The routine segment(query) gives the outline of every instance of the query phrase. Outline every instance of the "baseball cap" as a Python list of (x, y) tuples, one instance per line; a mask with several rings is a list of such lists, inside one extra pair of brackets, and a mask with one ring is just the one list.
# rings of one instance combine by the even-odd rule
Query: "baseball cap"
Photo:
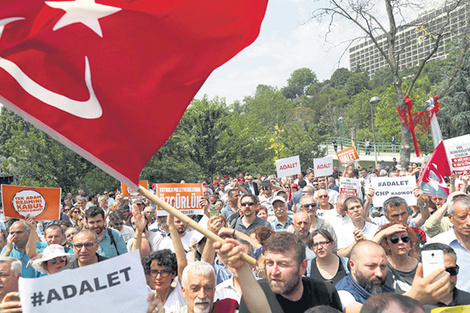
[(276, 196), (276, 198), (275, 196), (271, 202), (272, 206), (276, 201), (281, 201), (285, 204), (287, 205), (287, 203), (284, 197), (280, 196)]

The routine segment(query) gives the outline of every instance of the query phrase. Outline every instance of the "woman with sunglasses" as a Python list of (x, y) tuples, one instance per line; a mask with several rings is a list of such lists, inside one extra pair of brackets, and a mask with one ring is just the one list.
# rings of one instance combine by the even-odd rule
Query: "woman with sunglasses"
[[(380, 242), (386, 253), (388, 270), (386, 284), (394, 288), (397, 293), (403, 293), (407, 291), (411, 288), (412, 283), (418, 264), (418, 247), (419, 241), (417, 236), (409, 225), (399, 222), (384, 224), (374, 238), (374, 241)], [(376, 240), (381, 238), (381, 241)]]
[(35, 260), (32, 264), (33, 268), (39, 272), (41, 277), (50, 274), (54, 274), (58, 272), (69, 263), (75, 260), (76, 256), (73, 254), (66, 253), (61, 245), (51, 244), (44, 249), (43, 253), (41, 258)]

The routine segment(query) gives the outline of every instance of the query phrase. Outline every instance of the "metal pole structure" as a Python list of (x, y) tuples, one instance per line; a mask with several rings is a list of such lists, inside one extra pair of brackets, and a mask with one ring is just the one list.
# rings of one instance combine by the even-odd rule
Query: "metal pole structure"
[(343, 122), (343, 118), (342, 116), (338, 118), (340, 129), (340, 147), (342, 151), (343, 149), (343, 144), (342, 140), (343, 134), (343, 127), (342, 120)]
[(372, 126), (374, 145), (375, 164), (375, 167), (377, 167), (377, 155), (376, 142), (375, 127), (373, 109), (373, 105), (379, 102), (380, 102), (381, 99), (379, 97), (375, 96), (370, 99), (371, 111), (371, 116)]

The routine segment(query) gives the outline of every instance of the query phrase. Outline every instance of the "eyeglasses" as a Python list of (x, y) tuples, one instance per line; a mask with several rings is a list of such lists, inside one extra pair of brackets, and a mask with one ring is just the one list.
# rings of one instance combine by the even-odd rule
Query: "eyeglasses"
[[(395, 235), (391, 235), (389, 239), (392, 244), (397, 244), (399, 241), (399, 237)], [(409, 242), (410, 241), (410, 237), (407, 235), (402, 235), (401, 238), (402, 242), (405, 243)]]
[(167, 269), (163, 270), (160, 271), (155, 269), (151, 269), (150, 272), (150, 276), (155, 277), (156, 277), (160, 274), (162, 278), (164, 278), (168, 276), (168, 275), (173, 272)]
[(458, 265), (451, 267), (447, 267), (446, 269), (446, 273), (447, 271), (451, 276), (455, 276), (458, 275), (459, 271), (459, 266)]
[(326, 198), (329, 196), (327, 195), (319, 195), (318, 198), (323, 199), (321, 198)]
[(313, 247), (324, 246), (329, 244), (331, 242), (329, 241), (325, 241), (321, 242), (316, 242), (312, 244)]
[(81, 247), (86, 247), (84, 248), (88, 249), (93, 246), (96, 242), (88, 242), (84, 244), (81, 243), (73, 244), (73, 247), (79, 250), (83, 248)]
[(114, 226), (121, 226), (125, 224), (122, 222), (116, 222), (115, 221)]
[(77, 214), (81, 213), (79, 212), (81, 211), (72, 211), (72, 213)]
[(59, 258), (55, 258), (48, 261), (49, 263), (53, 265), (57, 263), (58, 262), (62, 263), (66, 262), (66, 257), (57, 257)]
[(315, 203), (311, 203), (309, 204), (305, 204), (301, 206), (304, 208), (309, 208), (310, 207), (314, 208), (318, 205)]
[(239, 205), (244, 206), (253, 206), (256, 204), (253, 202), (248, 202), (246, 203), (242, 203)]

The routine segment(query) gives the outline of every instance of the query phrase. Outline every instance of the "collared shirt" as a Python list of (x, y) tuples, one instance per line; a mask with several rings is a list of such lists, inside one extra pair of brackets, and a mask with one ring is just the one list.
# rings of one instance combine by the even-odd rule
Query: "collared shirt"
[(277, 232), (283, 231), (287, 231), (290, 225), (291, 226), (293, 222), (293, 220), (289, 215), (285, 224), (280, 223), (277, 218), (273, 219), (270, 223), (271, 223), (272, 230), (276, 231)]
[(447, 244), (454, 249), (457, 255), (457, 263), (460, 267), (462, 269), (459, 273), (456, 286), (457, 288), (470, 293), (470, 271), (465, 270), (470, 268), (470, 253), (459, 241), (456, 236), (454, 228), (448, 231), (440, 234), (430, 239), (428, 243), (435, 243), (435, 242)]
[[(356, 228), (352, 223), (348, 225), (344, 225), (343, 229), (338, 234), (338, 249), (346, 248), (355, 242), (355, 238), (353, 233)], [(370, 223), (366, 221), (364, 227), (359, 232), (363, 233), (367, 240), (372, 240), (375, 234), (379, 229), (377, 225)]]
[(231, 205), (229, 205), (225, 206), (221, 211), (221, 214), (226, 218), (228, 218), (230, 215), (235, 213), (235, 211), (229, 206)]
[(234, 285), (234, 278), (232, 277), (228, 279), (221, 283), (216, 286), (216, 291), (214, 297), (214, 302), (218, 300), (224, 299), (228, 298), (233, 299), (240, 303), (241, 297), (241, 296), (235, 288)]
[[(20, 251), (15, 244), (13, 244), (13, 248), (8, 256), (13, 257), (21, 261), (22, 265), (22, 268), (21, 277), (26, 278), (33, 278), (37, 277), (37, 273), (35, 269), (31, 266), (26, 267), (26, 266), (30, 260), (29, 256), (27, 255), (26, 250), (23, 252)], [(42, 242), (36, 242), (36, 248), (38, 253), (42, 253), (43, 249), (47, 247), (47, 244)], [(7, 249), (7, 245), (1, 250), (1, 255), (3, 255)]]
[[(99, 247), (97, 253), (102, 256), (110, 258), (117, 256), (119, 251), (119, 256), (127, 252), (127, 250), (125, 242), (120, 232), (114, 229), (108, 228), (104, 228), (105, 234), (99, 241)], [(111, 241), (108, 231), (110, 229), (114, 239), (115, 246)]]
[(264, 226), (270, 229), (271, 229), (271, 224), (267, 221), (261, 218), (257, 217), (254, 220), (247, 228), (243, 222), (243, 215), (232, 222), (232, 228), (239, 231), (245, 233), (243, 234), (249, 235), (256, 227), (260, 226)]

